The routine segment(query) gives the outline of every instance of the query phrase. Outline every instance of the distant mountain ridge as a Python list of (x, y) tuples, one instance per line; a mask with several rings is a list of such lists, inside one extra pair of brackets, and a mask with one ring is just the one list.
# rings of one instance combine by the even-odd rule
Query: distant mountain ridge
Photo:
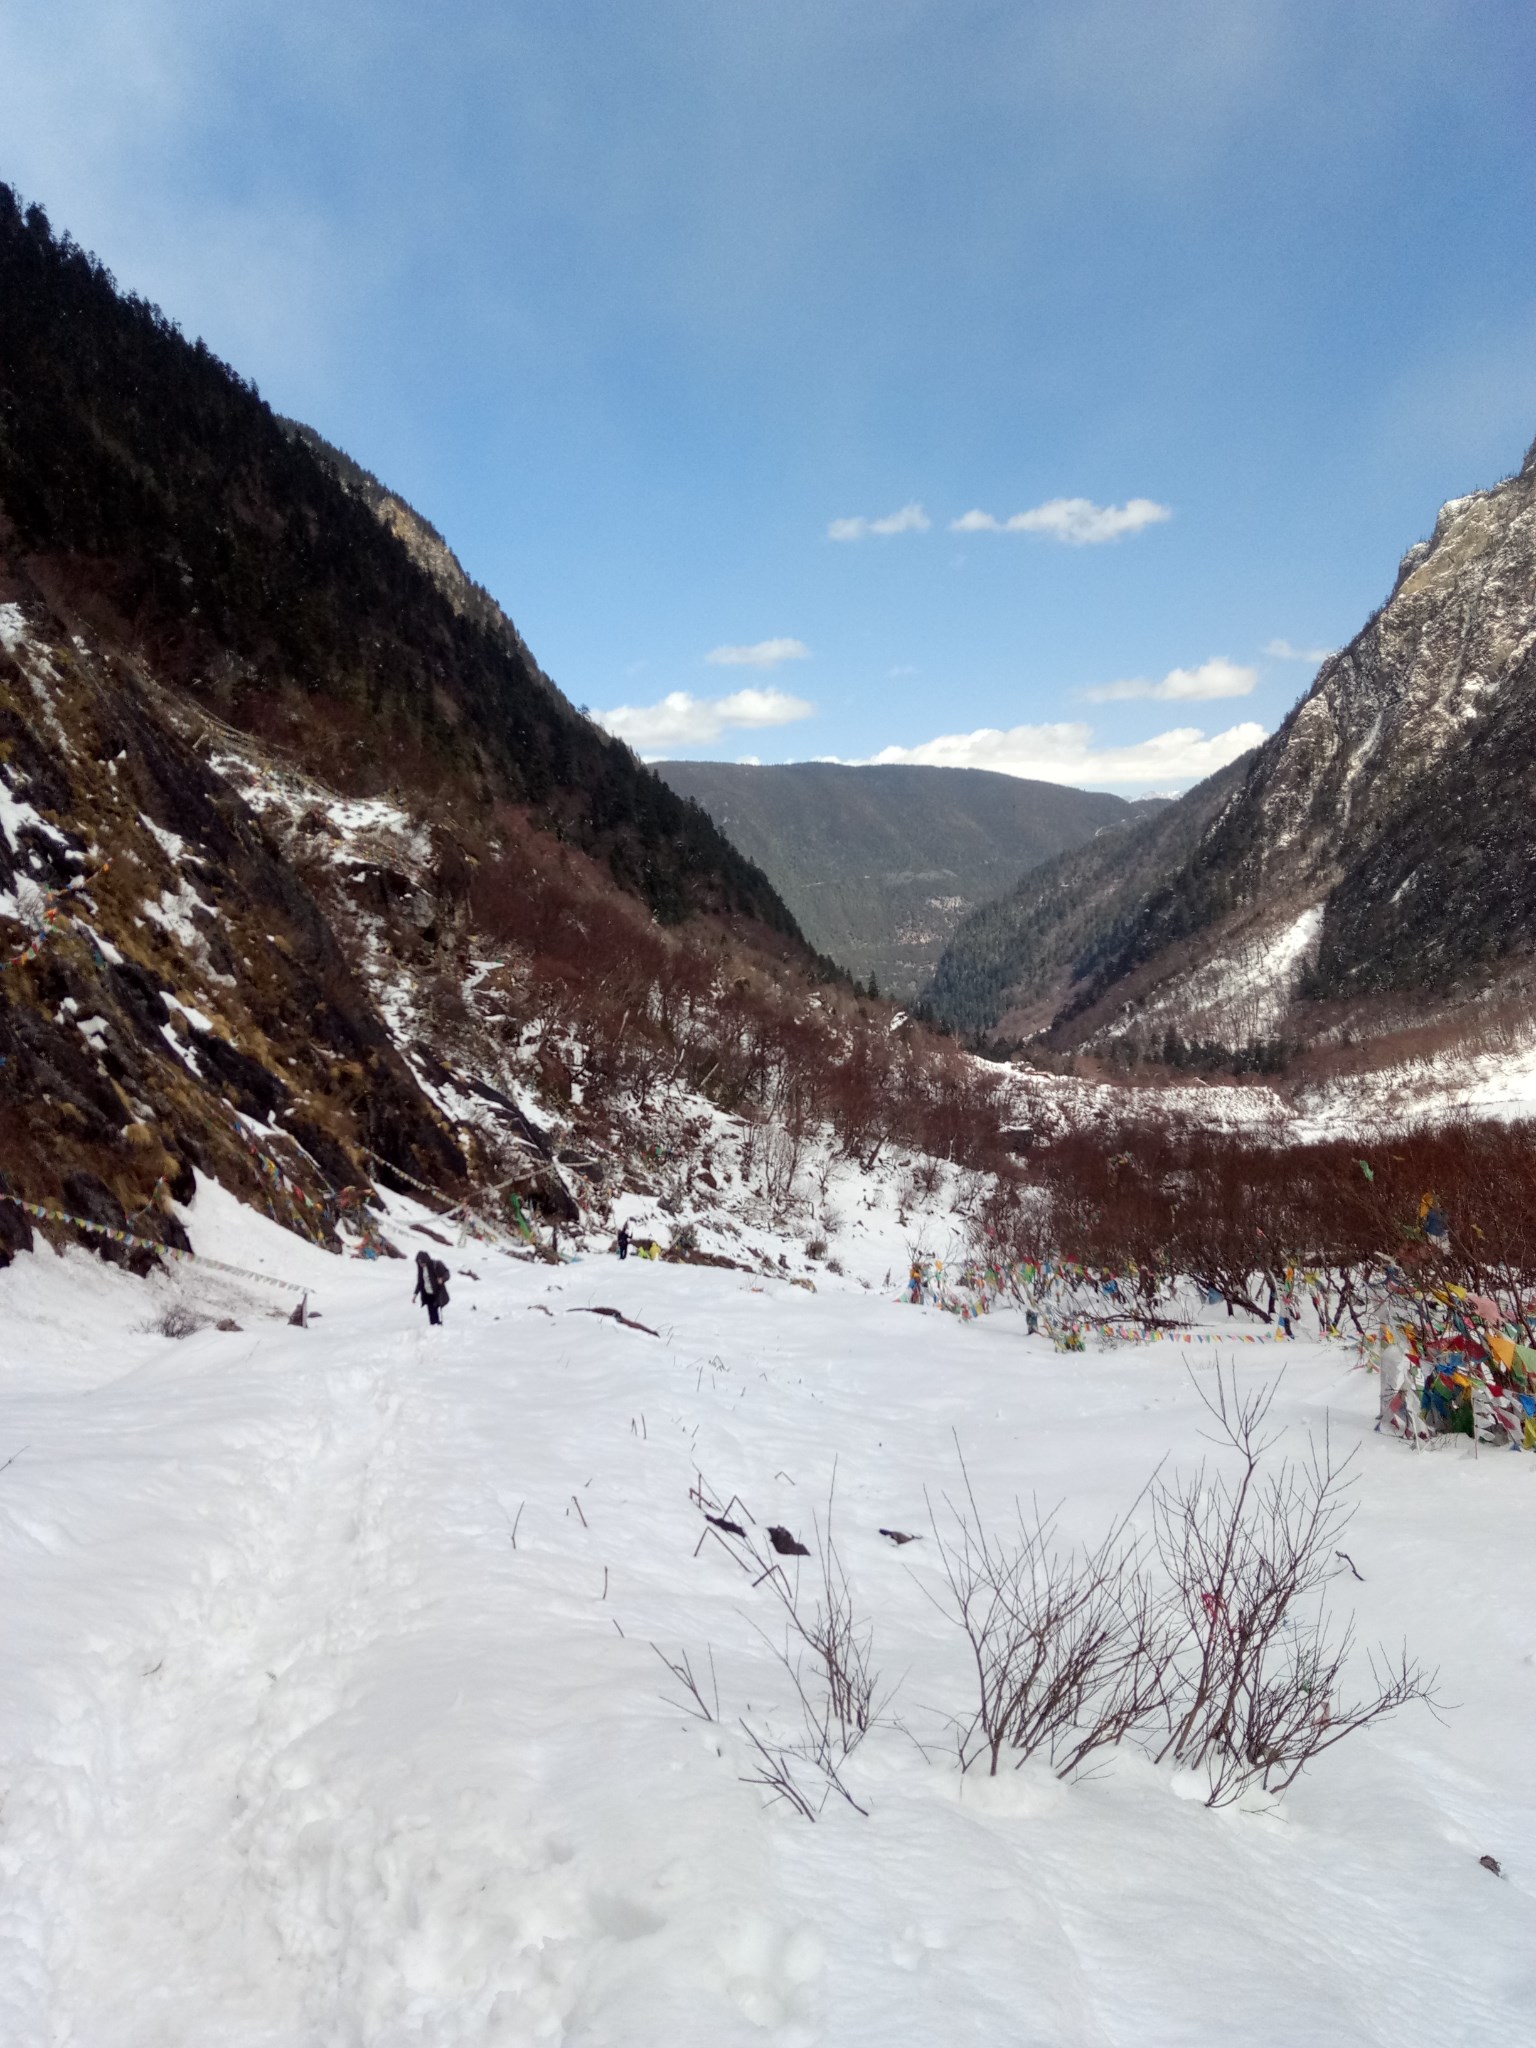
[(882, 991), (910, 1000), (927, 980), (948, 936), (973, 907), (1009, 888), (1024, 870), (1140, 817), (1141, 808), (1120, 797), (978, 770), (901, 765), (859, 766), (815, 762), (775, 765), (665, 761), (656, 770), (678, 793), (697, 802), (746, 857), (767, 874), (813, 945), (864, 981), (873, 973)]
[[(1025, 893), (1006, 915), (959, 932), (934, 977), (937, 1007), (970, 1027), (1022, 1036), (1045, 1031), (1051, 1044), (1147, 1056), (1180, 1041), (1234, 1049), (1266, 1039), (1314, 1044), (1346, 1029), (1356, 1037), (1418, 1015), (1450, 1015), (1497, 984), (1531, 980), (1536, 949), (1536, 445), (1514, 476), (1443, 506), (1431, 536), (1406, 552), (1387, 600), (1346, 648), (1330, 658), (1276, 733), (1249, 758), (1182, 799), (1160, 828), (1163, 853), (1123, 873), (1112, 899), (1093, 907), (1064, 880), (1051, 907)], [(981, 955), (994, 963), (984, 990)]]

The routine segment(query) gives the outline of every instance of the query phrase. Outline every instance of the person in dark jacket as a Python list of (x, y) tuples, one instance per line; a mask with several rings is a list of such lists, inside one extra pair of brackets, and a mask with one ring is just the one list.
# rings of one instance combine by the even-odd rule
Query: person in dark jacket
[(442, 1262), (434, 1259), (423, 1250), (417, 1253), (416, 1284), (412, 1299), (421, 1301), (427, 1310), (430, 1325), (437, 1326), (441, 1323), (441, 1310), (448, 1304), (448, 1269)]
[(627, 1222), (621, 1223), (616, 1240), (618, 1256), (621, 1262), (627, 1259), (630, 1242), (630, 1235)]

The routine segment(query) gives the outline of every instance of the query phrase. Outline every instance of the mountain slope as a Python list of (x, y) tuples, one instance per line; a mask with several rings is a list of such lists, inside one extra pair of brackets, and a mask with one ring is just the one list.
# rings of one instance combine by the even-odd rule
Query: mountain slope
[[(457, 1186), (467, 1170), (463, 1145), (414, 1077), (313, 892), (175, 715), (162, 690), (136, 659), (57, 617), (22, 570), (0, 550), (0, 933), (0, 1147), (7, 1190), (149, 1241), (185, 1245), (167, 1199), (189, 1200), (194, 1166), (314, 1232), (331, 1235), (338, 1216), (307, 1209), (291, 1188), (366, 1184), (378, 1164), (433, 1186)], [(0, 1203), (0, 1251), (28, 1239), (21, 1211)], [(273, 1184), (276, 1163), (300, 1179)]]
[(1141, 813), (1119, 797), (975, 770), (898, 765), (857, 767), (817, 762), (765, 766), (711, 762), (662, 762), (657, 770), (675, 790), (699, 803), (746, 856), (768, 874), (814, 945), (864, 979), (874, 973), (882, 990), (910, 999), (924, 982), (947, 935), (974, 905), (1000, 892), (1025, 870)]
[(473, 602), (448, 590), (442, 574), (321, 451), (324, 444), (286, 429), (252, 388), (143, 302), (118, 295), (108, 273), (0, 185), (0, 507), (29, 574), (44, 594), (104, 633), (128, 636), (161, 675), (231, 722), (268, 740), (300, 744), (310, 765), (346, 789), (447, 791), (485, 815), (498, 800), (535, 806), (551, 826), (598, 855), (663, 918), (703, 908), (750, 916), (787, 935), (794, 925), (772, 890), (700, 814), (567, 703), (483, 592)]
[[(673, 1020), (657, 989), (680, 975), (702, 1034), (700, 994), (730, 988), (739, 1008), (799, 1005), (816, 964), (772, 888), (706, 818), (569, 706), (432, 530), (335, 451), (276, 420), (254, 391), (150, 307), (120, 297), (106, 271), (0, 190), (0, 1196), (0, 1264), (30, 1234), (28, 1203), (77, 1218), (73, 1227), (139, 1266), (184, 1235), (172, 1212), (198, 1169), (310, 1236), (356, 1232), (375, 1177), (458, 1197), (488, 1181), (568, 1222), (579, 1212), (549, 1125), (583, 1123), (568, 1054), (545, 1046), (559, 974), (620, 994), (612, 1023), (627, 1055), (645, 1061)], [(592, 1135), (624, 1136), (596, 1116), (567, 1147), (599, 1176)]]
[[(542, 1228), (591, 1244), (631, 1195), (672, 1219), (676, 1257), (703, 1256), (696, 1233), (737, 1201), (726, 1235), (737, 1239), (758, 1214), (803, 1215), (809, 1242), (828, 1233), (808, 1182), (811, 1136), (830, 1126), (845, 1160), (874, 1160), (891, 1144), (979, 1166), (997, 1161), (1000, 1086), (944, 1041), (853, 993), (809, 949), (768, 881), (692, 805), (571, 708), (434, 529), (345, 455), (271, 414), (253, 390), (149, 307), (120, 298), (106, 272), (0, 187), (0, 1267), (40, 1228), (52, 1243), (75, 1236), (142, 1270), (188, 1242), (181, 1215), (203, 1175), (326, 1248), (389, 1255), (378, 1221), (384, 1190), (425, 1200), (451, 1227), (554, 1256)], [(710, 1169), (727, 1128), (742, 1145), (724, 1180)]]
[(1212, 819), (1240, 786), (1252, 756), (1244, 756), (1170, 804), (1162, 805), (1028, 871), (1010, 892), (980, 906), (959, 924), (937, 962), (923, 998), (943, 1021), (968, 1035), (1000, 1027), (1005, 1036), (1025, 1036), (1048, 1025), (1075, 978), (1092, 971), (1094, 960), (1113, 947), (1153, 892), (1178, 871)]
[(1027, 962), (1009, 996), (1016, 1017), (1050, 1012), (1051, 1043), (1152, 1052), (1170, 1036), (1235, 1049), (1258, 1037), (1309, 1042), (1344, 1028), (1368, 1035), (1432, 1013), (1454, 1018), (1466, 999), (1527, 970), (1536, 935), (1536, 839), (1529, 816), (1536, 785), (1536, 448), (1516, 476), (1443, 507), (1431, 536), (1405, 555), (1389, 599), (1348, 646), (1323, 664), (1310, 690), (1247, 765), (1241, 782), (1171, 872), (1145, 877), (1136, 899), (1083, 945), (1066, 991)]

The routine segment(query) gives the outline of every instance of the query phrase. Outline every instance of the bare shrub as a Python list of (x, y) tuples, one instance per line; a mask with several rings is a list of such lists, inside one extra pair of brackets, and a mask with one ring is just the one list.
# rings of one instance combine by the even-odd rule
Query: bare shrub
[(706, 1701), (700, 1680), (693, 1670), (686, 1650), (670, 1658), (654, 1643), (650, 1646), (684, 1693), (683, 1701), (667, 1701), (693, 1717), (715, 1725), (720, 1721), (719, 1685), (715, 1675), (713, 1653), (709, 1652), (711, 1695)]
[[(1388, 1146), (1355, 1139), (1297, 1145), (1148, 1118), (1070, 1126), (1030, 1150), (1021, 1169), (1026, 1186), (1002, 1178), (981, 1213), (977, 1249), (1010, 1269), (1050, 1270), (1050, 1304), (1080, 1320), (1161, 1322), (1179, 1314), (1178, 1291), (1188, 1280), (1236, 1311), (1269, 1323), (1310, 1310), (1322, 1330), (1364, 1330), (1382, 1315), (1389, 1271), (1393, 1295), (1410, 1297), (1402, 1319), (1433, 1322), (1432, 1300), (1448, 1281), (1496, 1304), (1499, 1321), (1536, 1343), (1536, 1129), (1528, 1125), (1465, 1124), (1394, 1133)], [(1437, 1243), (1428, 1243), (1423, 1222), (1432, 1205), (1449, 1226)], [(1100, 1283), (1114, 1275), (1112, 1296)]]
[(1435, 1677), (1407, 1657), (1370, 1659), (1371, 1688), (1352, 1698), (1343, 1689), (1354, 1641), (1353, 1622), (1339, 1622), (1329, 1611), (1323, 1588), (1342, 1571), (1338, 1544), (1356, 1509), (1347, 1492), (1353, 1454), (1336, 1461), (1329, 1438), (1310, 1442), (1306, 1458), (1263, 1469), (1276, 1439), (1267, 1422), (1278, 1382), (1240, 1394), (1234, 1373), (1218, 1371), (1214, 1395), (1199, 1389), (1223, 1442), (1239, 1455), (1235, 1478), (1202, 1466), (1184, 1479), (1154, 1484), (1153, 1503), (1158, 1553), (1183, 1619), (1172, 1725), (1157, 1758), (1171, 1758), (1208, 1776), (1210, 1806), (1229, 1804), (1254, 1784), (1282, 1793), (1312, 1759), (1349, 1735), (1416, 1699), (1432, 1703)]
[(871, 1169), (888, 1142), (979, 1166), (1007, 1167), (997, 1134), (1003, 1118), (1001, 1077), (984, 1073), (957, 1046), (909, 1022), (893, 1033), (891, 1008), (859, 999), (837, 981), (818, 981), (812, 1002), (807, 967), (769, 970), (761, 957), (706, 927), (667, 929), (655, 924), (640, 901), (614, 897), (609, 878), (569, 845), (553, 853), (509, 814), (500, 813), (505, 851), (480, 861), (469, 888), (473, 923), (509, 957), (496, 975), (478, 983), (474, 999), (503, 1038), (518, 1044), (535, 1024), (540, 1044), (574, 1038), (584, 1047), (583, 1106), (614, 1124), (644, 1125), (655, 1089), (678, 1078), (723, 1109), (747, 1119), (756, 1140), (743, 1149), (743, 1175), (761, 1174), (769, 1198), (782, 1206), (793, 1198), (813, 1134), (829, 1127), (843, 1155)]
[(1205, 1776), (1209, 1806), (1228, 1805), (1254, 1786), (1281, 1795), (1315, 1756), (1416, 1699), (1434, 1705), (1434, 1675), (1406, 1654), (1369, 1656), (1370, 1684), (1350, 1692), (1354, 1624), (1331, 1614), (1323, 1589), (1345, 1569), (1338, 1544), (1355, 1510), (1348, 1494), (1349, 1459), (1336, 1461), (1326, 1436), (1301, 1459), (1265, 1463), (1278, 1439), (1267, 1423), (1278, 1381), (1243, 1395), (1233, 1374), (1220, 1372), (1214, 1394), (1201, 1393), (1224, 1445), (1239, 1455), (1234, 1477), (1203, 1466), (1183, 1478), (1149, 1481), (1153, 1528), (1150, 1552), (1123, 1517), (1093, 1549), (1060, 1545), (1052, 1517), (1017, 1509), (1015, 1527), (1001, 1539), (988, 1532), (967, 1476), (961, 1502), (945, 1501), (947, 1524), (929, 1509), (947, 1592), (937, 1603), (965, 1636), (971, 1654), (975, 1706), (956, 1730), (961, 1770), (1044, 1754), (1060, 1777), (1074, 1774), (1097, 1752), (1129, 1741)]
[(965, 1634), (973, 1662), (976, 1704), (970, 1719), (957, 1728), (957, 1749), (962, 1771), (984, 1760), (994, 1776), (1006, 1749), (1019, 1763), (1043, 1750), (1062, 1777), (1074, 1773), (1097, 1750), (1121, 1742), (1157, 1715), (1166, 1715), (1176, 1636), (1167, 1600), (1156, 1595), (1141, 1568), (1140, 1548), (1122, 1519), (1093, 1550), (1060, 1547), (1052, 1518), (1017, 1508), (1015, 1529), (1002, 1539), (988, 1533), (967, 1474), (962, 1505), (945, 1498), (949, 1524), (942, 1527), (930, 1501), (930, 1519), (948, 1590), (946, 1612)]
[(139, 1325), (143, 1331), (174, 1339), (184, 1339), (207, 1327), (209, 1319), (182, 1303), (171, 1303), (160, 1314)]
[[(873, 1665), (873, 1626), (860, 1617), (834, 1536), (835, 1471), (823, 1524), (816, 1520), (817, 1581), (808, 1599), (802, 1589), (797, 1557), (791, 1570), (782, 1553), (760, 1541), (755, 1520), (735, 1496), (723, 1505), (700, 1476), (690, 1496), (708, 1524), (700, 1543), (712, 1536), (751, 1578), (754, 1589), (767, 1588), (779, 1604), (783, 1627), (782, 1641), (757, 1628), (789, 1679), (801, 1720), (795, 1736), (783, 1740), (744, 1718), (739, 1719), (759, 1765), (750, 1778), (813, 1820), (833, 1791), (861, 1814), (867, 1814), (841, 1775), (844, 1764), (882, 1715), (890, 1698), (879, 1694), (879, 1676)], [(679, 1662), (663, 1656), (663, 1661), (698, 1707), (700, 1694), (684, 1656)], [(814, 1773), (822, 1785), (819, 1799), (808, 1796), (795, 1773), (796, 1765)]]

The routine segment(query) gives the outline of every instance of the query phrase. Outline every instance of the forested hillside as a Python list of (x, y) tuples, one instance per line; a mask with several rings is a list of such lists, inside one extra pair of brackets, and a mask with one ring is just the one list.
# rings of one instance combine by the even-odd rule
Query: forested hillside
[(618, 1198), (670, 1159), (686, 1187), (713, 1114), (774, 1135), (747, 1155), (784, 1201), (812, 1131), (829, 1122), (855, 1155), (876, 1155), (892, 1136), (979, 1158), (996, 1142), (992, 1097), (951, 1047), (892, 1021), (810, 951), (769, 882), (704, 815), (566, 703), (490, 596), (470, 583), (440, 535), (354, 461), (271, 412), (254, 390), (0, 187), (0, 1266), (41, 1227), (145, 1267), (187, 1237), (178, 1215), (202, 1174), (329, 1248), (381, 1249), (370, 1217), (384, 1186), (479, 1210), (526, 1242), (538, 1224), (600, 1228)]
[(1116, 796), (978, 770), (901, 765), (859, 766), (814, 762), (777, 765), (663, 761), (658, 770), (676, 790), (699, 803), (743, 853), (767, 873), (813, 944), (863, 980), (873, 977), (881, 990), (910, 1001), (927, 981), (947, 937), (974, 907), (1010, 888), (1024, 871), (1071, 847), (1140, 820), (1146, 811)]
[(108, 271), (0, 185), (0, 504), (10, 538), (41, 587), (94, 626), (131, 637), (159, 675), (246, 731), (300, 747), (309, 765), (348, 788), (444, 790), (484, 815), (499, 800), (534, 806), (555, 829), (601, 857), (664, 918), (706, 907), (749, 916), (788, 934), (794, 926), (772, 889), (699, 812), (575, 710), (485, 606), (460, 606), (312, 440), (289, 431), (252, 387), (150, 305), (118, 293)]
[(978, 908), (960, 924), (939, 959), (923, 998), (943, 1021), (965, 1034), (990, 1033), (1007, 1014), (1005, 1032), (1022, 1038), (1046, 1026), (1073, 983), (1092, 972), (1102, 954), (1113, 950), (1151, 893), (1177, 871), (1211, 821), (1240, 786), (1252, 756), (1245, 756), (1169, 804), (1152, 807), (1148, 816), (1133, 813), (1126, 824), (1031, 870), (1005, 895)]

